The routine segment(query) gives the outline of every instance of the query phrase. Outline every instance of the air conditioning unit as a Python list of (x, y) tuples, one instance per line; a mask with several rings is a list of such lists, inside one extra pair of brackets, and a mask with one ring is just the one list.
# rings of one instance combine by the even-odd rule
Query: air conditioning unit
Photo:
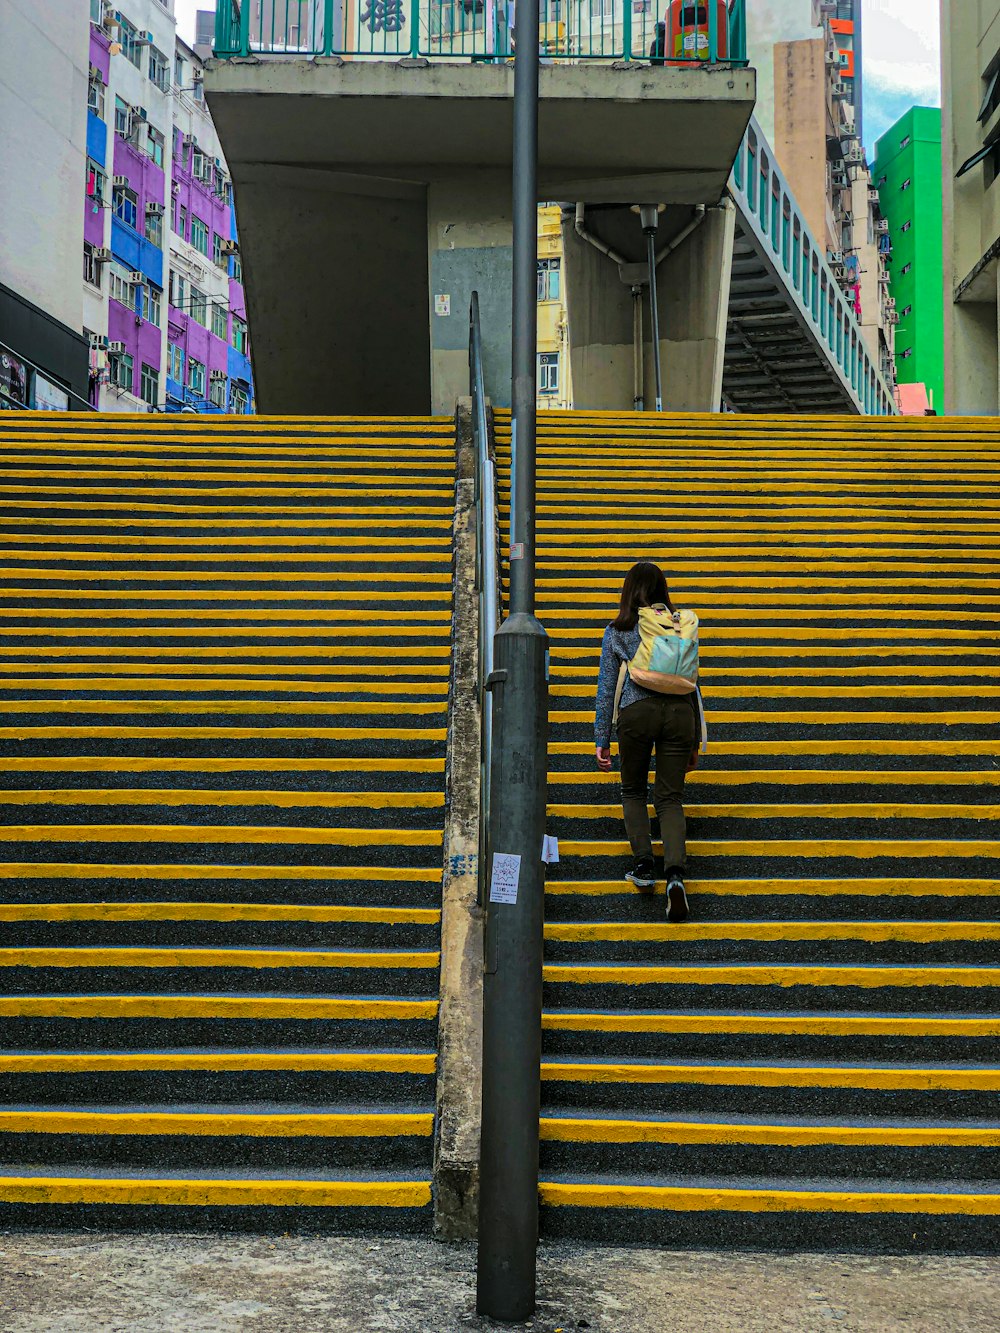
[(887, 235), (889, 230), (889, 224), (887, 219), (880, 218), (874, 220), (874, 230), (876, 234)]
[(850, 187), (850, 181), (848, 175), (843, 171), (835, 171), (832, 176), (832, 184), (835, 189), (846, 189)]
[(832, 267), (833, 277), (839, 282), (845, 282), (847, 279), (847, 270), (845, 266), (841, 264), (834, 264)]
[(838, 80), (833, 82), (832, 87), (832, 96), (836, 99), (846, 99), (850, 96), (848, 86), (843, 80)]
[(93, 258), (95, 263), (107, 263), (112, 261), (112, 252), (110, 248), (104, 247), (99, 248), (95, 248), (93, 252)]
[(844, 261), (844, 257), (843, 252), (827, 251), (827, 260), (832, 265), (843, 265)]
[(135, 45), (153, 45), (154, 39), (152, 32), (148, 31), (144, 31), (137, 34), (135, 41)]
[(868, 196), (869, 203), (876, 205), (880, 205), (881, 201), (878, 189), (869, 187)]
[(197, 85), (203, 83), (204, 79), (204, 70), (198, 66), (192, 73), (192, 79), (194, 84)]
[(153, 201), (147, 201), (145, 207), (146, 214), (153, 216), (163, 216), (165, 208), (164, 204)]
[(210, 380), (214, 382), (225, 380), (227, 376), (226, 372), (221, 370), (210, 370)]
[(130, 184), (129, 177), (125, 175), (115, 175), (113, 178), (113, 185), (115, 189), (123, 188), (129, 188)]
[(146, 108), (139, 106), (134, 106), (130, 108), (130, 113), (133, 121), (137, 123), (145, 123), (148, 119), (148, 114)]
[(885, 308), (888, 313), (896, 310), (897, 304), (896, 298), (888, 297), (885, 301)]
[(192, 133), (188, 133), (183, 136), (183, 144), (186, 146), (197, 146), (197, 141), (196, 136)]
[(860, 144), (852, 144), (845, 150), (844, 157), (846, 162), (850, 164), (858, 164), (862, 163), (864, 157), (863, 150)]
[(900, 321), (900, 315), (895, 311), (887, 311), (886, 316), (886, 323), (890, 325), (898, 325)]
[(95, 349), (107, 349), (108, 345), (108, 340), (107, 336), (98, 334), (90, 334), (90, 346)]
[(108, 352), (112, 355), (120, 355), (126, 353), (126, 346), (125, 342), (115, 341), (108, 343)]
[(233, 240), (222, 240), (220, 247), (220, 253), (224, 256), (236, 256), (239, 252), (239, 245), (237, 241)]
[(133, 286), (139, 286), (143, 285), (145, 281), (145, 277), (143, 273), (139, 271), (132, 271), (127, 276), (128, 283)]

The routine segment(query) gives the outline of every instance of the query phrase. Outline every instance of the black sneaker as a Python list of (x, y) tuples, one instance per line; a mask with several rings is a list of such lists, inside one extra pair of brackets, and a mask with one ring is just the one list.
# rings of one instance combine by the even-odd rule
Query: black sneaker
[(675, 869), (668, 870), (666, 891), (667, 903), (667, 921), (672, 924), (680, 924), (687, 920), (689, 913), (689, 907), (684, 883), (681, 871)]
[(656, 881), (655, 864), (653, 858), (645, 858), (637, 861), (633, 869), (626, 874), (625, 878), (633, 883), (636, 887), (647, 891), (655, 888)]

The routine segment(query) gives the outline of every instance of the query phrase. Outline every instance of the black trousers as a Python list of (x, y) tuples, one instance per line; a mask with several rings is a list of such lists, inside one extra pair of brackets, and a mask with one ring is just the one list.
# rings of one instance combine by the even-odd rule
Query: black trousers
[(656, 765), (653, 802), (660, 825), (666, 868), (683, 868), (685, 856), (685, 819), (682, 802), (687, 767), (696, 743), (696, 721), (694, 695), (660, 695), (635, 702), (620, 711), (617, 728), (621, 769), (622, 799), (626, 831), (635, 859), (652, 857), (651, 827), (648, 811), (649, 767), (655, 749)]

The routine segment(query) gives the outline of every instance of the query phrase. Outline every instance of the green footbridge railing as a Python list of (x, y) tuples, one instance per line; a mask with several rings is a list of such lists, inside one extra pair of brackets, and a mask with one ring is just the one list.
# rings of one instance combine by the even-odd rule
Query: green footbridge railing
[[(222, 60), (255, 55), (338, 56), (345, 58), (448, 58), (501, 63), (516, 55), (516, 0), (218, 0), (214, 52)], [(540, 0), (539, 48), (543, 58), (554, 61), (645, 61), (664, 66), (746, 65), (746, 0)]]

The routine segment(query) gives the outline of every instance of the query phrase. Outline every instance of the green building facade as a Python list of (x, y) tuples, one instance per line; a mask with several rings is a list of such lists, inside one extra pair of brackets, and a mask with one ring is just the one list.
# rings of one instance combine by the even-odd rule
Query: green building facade
[(895, 348), (898, 382), (925, 384), (938, 413), (944, 410), (944, 370), (941, 109), (914, 106), (877, 140), (873, 174), (892, 247), (890, 295), (895, 299), (899, 321), (896, 329)]

